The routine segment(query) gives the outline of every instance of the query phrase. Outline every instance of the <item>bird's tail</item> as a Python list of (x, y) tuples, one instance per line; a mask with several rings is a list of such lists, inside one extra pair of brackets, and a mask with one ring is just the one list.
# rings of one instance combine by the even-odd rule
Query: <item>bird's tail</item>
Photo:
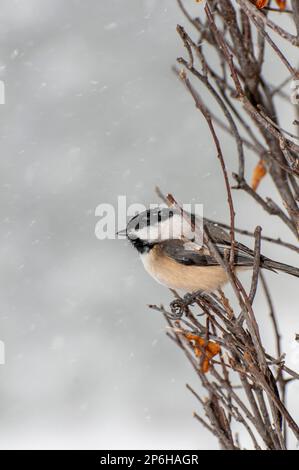
[(265, 269), (276, 270), (281, 271), (299, 278), (299, 268), (294, 267), (286, 264), (274, 261), (267, 258), (263, 260), (262, 267), (267, 268)]

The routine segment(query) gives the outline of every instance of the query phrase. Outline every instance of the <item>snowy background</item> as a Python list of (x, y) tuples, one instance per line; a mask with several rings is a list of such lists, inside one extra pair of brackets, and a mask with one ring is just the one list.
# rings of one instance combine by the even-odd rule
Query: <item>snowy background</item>
[[(165, 336), (165, 324), (159, 313), (148, 310), (146, 304), (170, 301), (169, 292), (146, 275), (135, 252), (122, 240), (99, 241), (95, 236), (95, 209), (101, 203), (117, 204), (117, 195), (126, 195), (128, 204), (157, 202), (154, 186), (173, 192), (180, 201), (204, 203), (205, 214), (224, 221), (228, 218), (223, 182), (213, 146), (205, 124), (171, 70), (177, 56), (185, 53), (174, 30), (178, 22), (187, 25), (173, 0), (0, 0), (0, 77), (6, 84), (6, 105), (0, 106), (1, 178), (0, 218), (1, 256), (0, 339), (6, 343), (6, 364), (0, 366), (0, 448), (217, 448), (217, 443), (192, 417), (193, 410), (198, 410), (196, 401), (185, 388), (186, 381), (200, 387), (184, 357)], [(272, 285), (277, 308), (283, 319), (284, 346), (289, 366), (299, 368), (299, 352), (294, 340), (294, 331), (299, 332), (296, 280), (269, 273), (268, 278)], [(246, 195), (239, 193), (236, 204), (238, 225), (252, 229), (261, 222), (265, 233), (292, 238), (287, 232), (280, 231), (276, 221), (255, 208)], [(255, 301), (265, 342), (273, 353), (268, 311), (260, 294)], [(223, 136), (223, 147), (230, 170), (237, 170), (235, 145)], [(264, 253), (283, 261), (298, 262), (291, 253), (264, 244)], [(276, 60), (267, 64), (277, 85), (286, 75)], [(293, 120), (291, 107), (286, 103), (279, 106), (287, 128)], [(261, 188), (261, 194), (276, 196), (267, 177)], [(294, 384), (289, 395), (294, 414), (299, 388)], [(256, 160), (252, 156), (247, 175)]]

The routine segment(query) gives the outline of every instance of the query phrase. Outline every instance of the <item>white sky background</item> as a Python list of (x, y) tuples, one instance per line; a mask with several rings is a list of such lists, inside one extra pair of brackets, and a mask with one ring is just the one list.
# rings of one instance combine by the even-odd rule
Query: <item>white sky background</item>
[[(147, 276), (135, 252), (123, 241), (98, 241), (94, 235), (96, 206), (103, 202), (116, 204), (118, 195), (127, 194), (128, 202), (155, 203), (154, 186), (173, 192), (180, 201), (203, 203), (206, 216), (225, 221), (228, 216), (223, 183), (214, 148), (205, 124), (184, 89), (171, 72), (176, 57), (185, 53), (174, 31), (177, 23), (186, 24), (174, 1), (110, 0), (106, 2), (95, 0), (2, 0), (0, 24), (0, 77), (6, 84), (6, 105), (1, 107), (0, 141), (1, 145), (0, 174), (2, 191), (0, 200), (1, 266), (0, 338), (6, 343), (6, 366), (0, 366), (0, 448), (217, 448), (217, 443), (191, 416), (199, 406), (185, 388), (185, 382), (200, 386), (184, 357), (165, 336), (165, 323), (158, 313), (148, 310), (146, 304), (170, 301), (170, 294)], [(269, 273), (269, 277), (279, 314), (283, 316), (284, 347), (289, 365), (299, 368), (299, 356), (293, 333), (299, 331), (295, 280)], [(251, 229), (259, 222), (266, 233), (292, 239), (286, 231), (279, 232), (280, 224), (255, 207), (245, 194), (239, 193), (236, 202), (238, 225)], [(265, 342), (271, 350), (271, 328), (263, 297), (258, 295), (256, 303)], [(232, 142), (222, 137), (226, 161), (232, 170), (237, 170), (236, 150)], [(287, 251), (264, 245), (264, 252), (274, 258), (299, 264)], [(275, 84), (285, 79), (286, 73), (275, 60), (267, 65)], [(280, 105), (285, 127), (291, 128), (292, 107), (288, 103)], [(261, 194), (276, 197), (267, 178), (261, 186)], [(290, 397), (293, 413), (298, 394), (298, 385), (293, 385)], [(248, 176), (255, 161), (253, 156)], [(196, 7), (202, 15), (202, 5)]]

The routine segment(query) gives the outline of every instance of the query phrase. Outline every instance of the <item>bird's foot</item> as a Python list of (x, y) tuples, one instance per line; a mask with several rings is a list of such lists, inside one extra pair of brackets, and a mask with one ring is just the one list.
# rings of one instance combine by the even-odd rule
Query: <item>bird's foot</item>
[(195, 303), (198, 296), (201, 292), (202, 291), (195, 291), (197, 292), (189, 293), (185, 294), (183, 298), (176, 299), (170, 303), (170, 307), (172, 314), (172, 319), (176, 320), (182, 318), (183, 314), (188, 312), (188, 306), (192, 305)]

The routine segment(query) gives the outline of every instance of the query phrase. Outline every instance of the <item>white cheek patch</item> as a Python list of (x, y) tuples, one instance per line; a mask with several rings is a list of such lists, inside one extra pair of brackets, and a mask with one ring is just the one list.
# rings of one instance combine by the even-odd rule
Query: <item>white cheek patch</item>
[(136, 230), (136, 229), (131, 231), (129, 235), (135, 237), (141, 239), (141, 240), (150, 241), (160, 240), (161, 229), (160, 224), (154, 224), (156, 225), (152, 225), (146, 226), (141, 229)]
[(162, 231), (161, 235), (162, 235), (161, 240), (174, 239), (179, 239), (183, 237), (189, 238), (190, 237), (194, 237), (194, 233), (192, 236), (192, 232), (190, 224), (181, 216), (176, 213), (172, 218), (165, 221), (162, 225)]
[(179, 239), (183, 237), (193, 240), (195, 237), (195, 232), (193, 232), (190, 223), (178, 214), (175, 214), (174, 216), (159, 223), (157, 222), (152, 225), (146, 226), (139, 230), (133, 230), (131, 233), (134, 237), (149, 241), (164, 241), (170, 239)]

